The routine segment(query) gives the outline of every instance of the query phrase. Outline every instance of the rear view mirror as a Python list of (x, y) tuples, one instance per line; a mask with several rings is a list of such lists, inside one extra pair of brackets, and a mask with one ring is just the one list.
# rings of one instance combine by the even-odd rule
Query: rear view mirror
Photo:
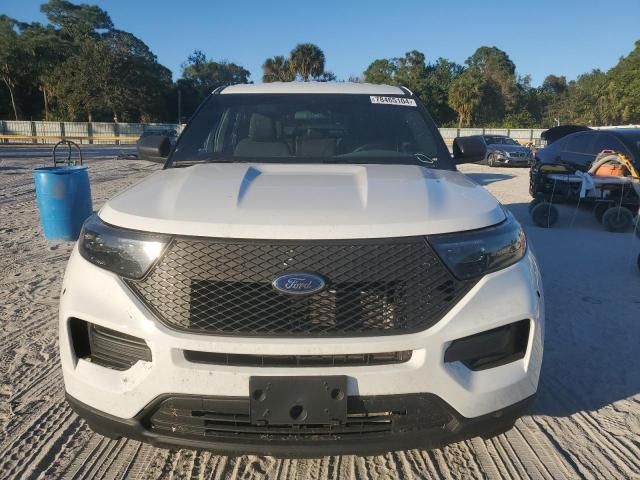
[(165, 159), (169, 154), (171, 150), (171, 143), (168, 136), (160, 135), (147, 135), (149, 136), (144, 136), (139, 139), (136, 144), (138, 156), (141, 159), (163, 163)]
[(466, 137), (456, 137), (453, 143), (453, 155), (456, 163), (470, 163), (483, 160), (486, 154), (486, 145), (483, 139), (479, 136), (468, 136)]

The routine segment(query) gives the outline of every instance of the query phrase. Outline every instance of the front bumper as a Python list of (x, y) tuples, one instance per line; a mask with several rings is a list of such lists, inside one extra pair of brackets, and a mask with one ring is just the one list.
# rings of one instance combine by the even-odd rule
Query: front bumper
[(497, 156), (494, 161), (498, 165), (505, 166), (524, 167), (528, 167), (532, 165), (533, 161), (531, 157), (515, 157)]
[[(156, 320), (151, 312), (135, 297), (118, 276), (95, 266), (81, 258), (76, 247), (71, 256), (63, 283), (60, 307), (60, 355), (67, 394), (99, 417), (112, 418), (115, 430), (127, 436), (136, 435), (153, 442), (164, 441), (150, 433), (142, 433), (134, 428), (149, 405), (168, 394), (207, 397), (249, 397), (249, 379), (256, 376), (343, 375), (348, 376), (347, 395), (351, 397), (428, 394), (443, 400), (457, 417), (470, 420), (501, 411), (534, 395), (537, 388), (543, 352), (544, 320), (542, 289), (538, 266), (530, 250), (523, 260), (508, 268), (485, 276), (443, 319), (427, 330), (411, 334), (355, 338), (252, 338), (199, 335), (171, 330)], [(444, 352), (454, 340), (524, 319), (532, 321), (525, 357), (505, 365), (480, 371), (471, 371), (460, 362), (444, 363)], [(77, 357), (72, 346), (69, 324), (72, 317), (144, 339), (152, 354), (152, 361), (140, 361), (124, 371), (112, 370)], [(391, 365), (315, 367), (243, 367), (189, 362), (184, 356), (186, 351), (263, 355), (328, 355), (389, 352), (412, 350), (410, 361)], [(430, 438), (453, 438), (468, 431), (455, 429), (441, 434), (438, 429), (427, 430)], [(407, 445), (422, 436), (407, 432)], [(221, 445), (214, 444), (216, 450), (225, 450)]]
[[(284, 436), (271, 434), (233, 432), (226, 435), (217, 435), (211, 439), (211, 432), (185, 433), (178, 424), (174, 431), (159, 433), (151, 428), (153, 415), (163, 403), (175, 400), (171, 396), (165, 395), (156, 399), (132, 419), (124, 419), (107, 414), (81, 402), (67, 394), (67, 401), (75, 412), (87, 421), (92, 430), (110, 438), (126, 437), (165, 448), (184, 448), (213, 450), (220, 454), (235, 455), (249, 454), (293, 458), (297, 457), (306, 458), (345, 454), (372, 455), (392, 451), (419, 448), (436, 448), (457, 441), (478, 436), (487, 438), (509, 430), (520, 416), (526, 413), (535, 396), (529, 397), (513, 405), (489, 414), (474, 418), (465, 418), (440, 399), (430, 394), (414, 394), (367, 398), (351, 397), (352, 402), (376, 402), (381, 405), (393, 403), (401, 405), (413, 415), (388, 432), (378, 432), (371, 434), (317, 434), (312, 437), (293, 432)], [(198, 402), (216, 402), (232, 403), (239, 408), (248, 406), (245, 398), (197, 398)], [(446, 414), (446, 421), (438, 423), (436, 418), (430, 425), (421, 420), (426, 416), (434, 417), (433, 410)], [(431, 408), (425, 413), (424, 408)]]

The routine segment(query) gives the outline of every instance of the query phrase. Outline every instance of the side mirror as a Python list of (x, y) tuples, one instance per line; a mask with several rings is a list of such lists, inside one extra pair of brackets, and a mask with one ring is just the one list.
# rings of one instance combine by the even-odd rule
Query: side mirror
[(470, 163), (480, 161), (484, 159), (487, 150), (486, 145), (482, 138), (478, 136), (468, 136), (466, 137), (456, 137), (453, 143), (453, 156), (457, 164), (464, 163)]
[(162, 163), (169, 154), (171, 150), (171, 143), (168, 136), (160, 135), (150, 135), (139, 138), (136, 145), (138, 156), (138, 158), (151, 161)]

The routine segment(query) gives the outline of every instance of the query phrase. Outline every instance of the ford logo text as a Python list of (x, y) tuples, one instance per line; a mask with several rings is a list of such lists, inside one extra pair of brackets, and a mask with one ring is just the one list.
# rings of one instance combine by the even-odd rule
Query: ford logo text
[(325, 280), (321, 276), (311, 273), (297, 272), (280, 275), (273, 280), (272, 284), (275, 289), (283, 293), (295, 295), (307, 295), (319, 292), (325, 288), (326, 284)]

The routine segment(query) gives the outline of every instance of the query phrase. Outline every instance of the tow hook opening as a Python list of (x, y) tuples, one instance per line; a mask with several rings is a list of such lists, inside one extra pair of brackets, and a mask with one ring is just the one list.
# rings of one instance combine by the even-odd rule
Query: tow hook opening
[(445, 352), (444, 361), (448, 363), (459, 361), (472, 371), (478, 371), (496, 367), (519, 360), (525, 356), (529, 338), (531, 321), (527, 319), (466, 337), (461, 338), (453, 341)]
[(291, 419), (297, 422), (303, 422), (307, 417), (307, 412), (303, 405), (296, 405), (292, 406), (289, 413), (290, 413)]

